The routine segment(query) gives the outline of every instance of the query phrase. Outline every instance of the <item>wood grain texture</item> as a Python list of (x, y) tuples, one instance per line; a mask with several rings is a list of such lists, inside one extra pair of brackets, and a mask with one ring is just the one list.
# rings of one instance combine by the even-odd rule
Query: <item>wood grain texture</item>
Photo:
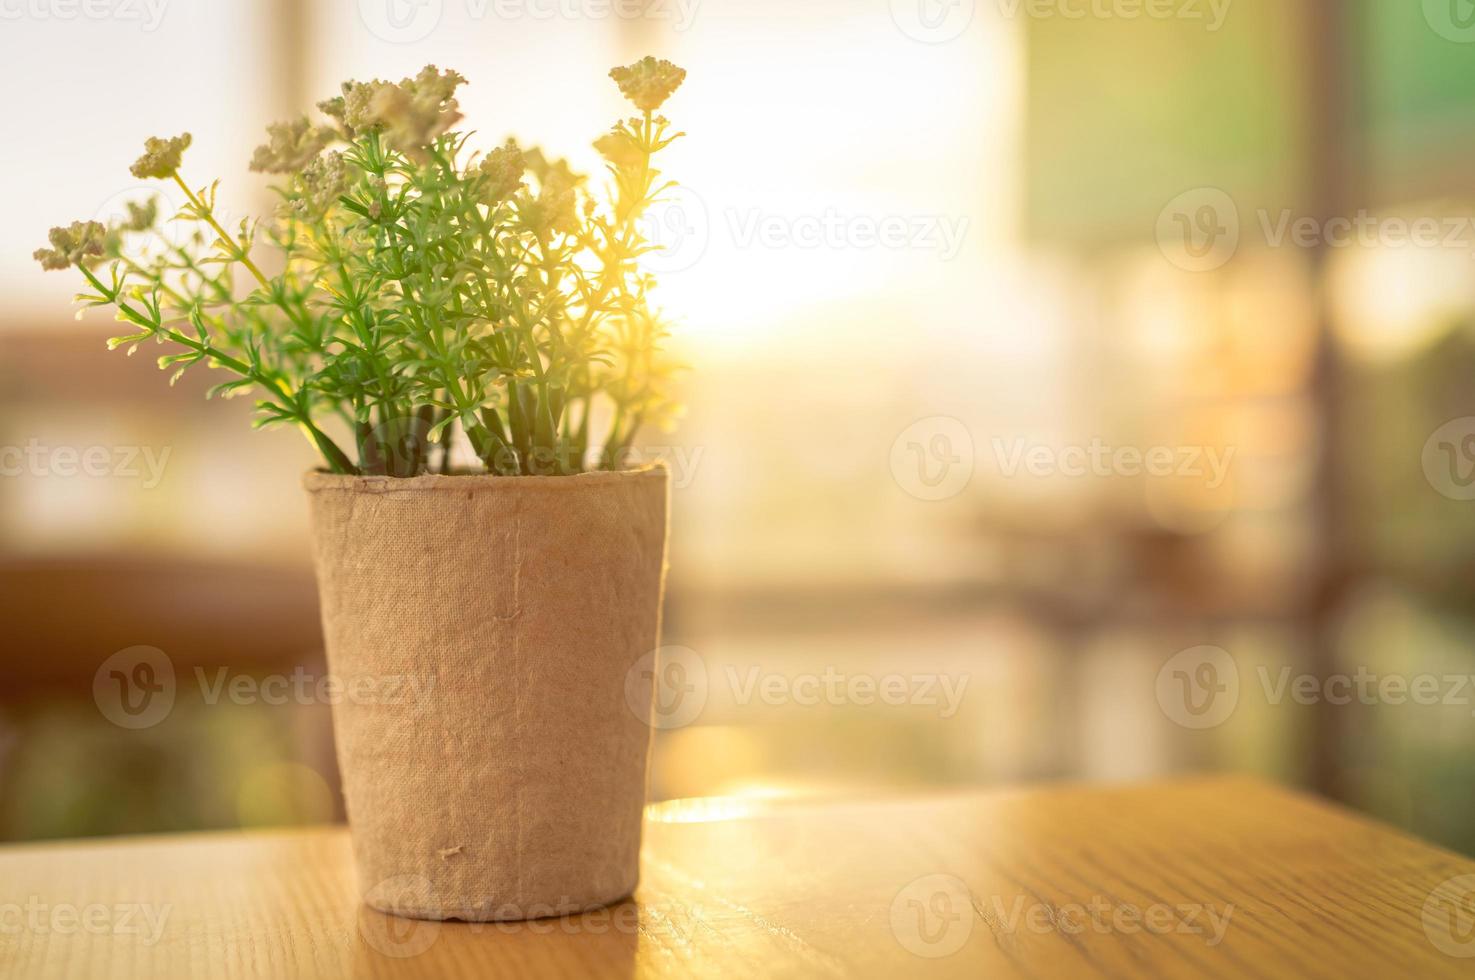
[(18, 977), (727, 977), (784, 976), (1095, 977), (1467, 977), (1475, 975), (1475, 864), (1324, 804), (1247, 779), (1205, 779), (1127, 788), (1051, 788), (857, 803), (680, 801), (648, 809), (642, 883), (635, 900), (600, 913), (528, 923), (438, 924), (390, 918), (360, 906), (345, 831), (340, 828), (26, 845), (0, 849), (0, 975)]

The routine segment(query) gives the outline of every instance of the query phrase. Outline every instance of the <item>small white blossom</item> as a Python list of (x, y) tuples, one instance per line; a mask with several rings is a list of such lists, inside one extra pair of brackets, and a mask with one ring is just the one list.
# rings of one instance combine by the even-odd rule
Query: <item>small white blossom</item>
[(644, 111), (652, 112), (659, 108), (684, 81), (687, 72), (669, 61), (648, 56), (628, 66), (613, 68), (609, 74), (616, 82), (627, 99)]
[(341, 152), (333, 151), (311, 161), (303, 169), (301, 175), (302, 195), (295, 205), (300, 213), (322, 214), (332, 207), (347, 189), (350, 182), (350, 177), (344, 156)]
[(330, 128), (314, 127), (305, 116), (293, 121), (273, 123), (268, 128), (269, 142), (255, 149), (250, 165), (251, 171), (285, 174), (299, 171), (309, 164), (336, 136)]
[(165, 179), (173, 176), (177, 171), (182, 159), (183, 151), (188, 148), (192, 140), (191, 134), (187, 132), (179, 136), (166, 139), (150, 136), (145, 143), (145, 153), (131, 166), (130, 171), (134, 177), (142, 179), (151, 178)]
[(509, 139), (504, 146), (492, 150), (481, 162), (479, 170), (488, 179), (485, 189), (485, 196), (489, 203), (497, 203), (507, 200), (524, 187), (522, 177), (526, 169), (526, 160), (514, 140)]
[(346, 82), (340, 97), (320, 103), (319, 108), (340, 123), (348, 135), (375, 130), (382, 132), (391, 147), (416, 159), (424, 158), (424, 147), (451, 128), (462, 116), (453, 93), (466, 79), (452, 69), (442, 72), (430, 64), (412, 78), (406, 78), (395, 84), (376, 79), (369, 82)]
[(90, 265), (103, 256), (107, 230), (97, 221), (73, 221), (70, 226), (51, 228), (48, 237), (51, 248), (38, 249), (32, 254), (45, 270), (57, 270), (75, 266)]

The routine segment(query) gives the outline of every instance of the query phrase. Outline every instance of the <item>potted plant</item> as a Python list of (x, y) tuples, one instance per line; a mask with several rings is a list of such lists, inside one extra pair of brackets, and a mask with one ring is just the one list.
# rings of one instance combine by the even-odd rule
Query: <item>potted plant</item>
[(345, 691), (380, 695), (342, 698), (333, 717), (360, 882), (370, 905), (405, 915), (482, 920), (536, 917), (596, 907), (627, 896), (635, 887), (650, 726), (630, 708), (626, 675), (657, 646), (667, 523), (667, 476), (663, 466), (623, 466), (640, 427), (673, 418), (664, 326), (640, 267), (642, 215), (667, 187), (651, 161), (678, 136), (656, 112), (686, 74), (669, 62), (648, 58), (610, 73), (639, 112), (596, 141), (609, 175), (601, 194), (565, 163), (511, 141), (479, 154), (457, 129), (459, 74), (430, 67), (399, 82), (349, 82), (319, 107), (324, 117), (274, 124), (250, 166), (279, 176), (280, 207), (267, 220), (228, 222), (217, 212), (215, 186), (195, 188), (180, 173), (190, 136), (148, 140), (132, 174), (171, 183), (184, 202), (174, 220), (194, 235), (165, 234), (156, 199), (129, 204), (123, 220), (56, 227), (37, 257), (46, 268), (77, 268), (88, 284), (80, 303), (113, 308), (129, 330), (108, 343), (130, 351), (154, 342), (174, 378), (198, 364), (222, 373), (211, 395), (255, 395), (258, 426), (297, 426), (321, 453), (323, 467), (306, 476), (329, 665)]

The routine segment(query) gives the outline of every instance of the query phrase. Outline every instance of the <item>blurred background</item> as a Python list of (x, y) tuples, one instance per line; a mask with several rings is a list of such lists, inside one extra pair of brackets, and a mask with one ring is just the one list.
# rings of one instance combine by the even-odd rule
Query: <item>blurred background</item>
[[(7, 218), (0, 226), (0, 592), (7, 682), (0, 694), (0, 839), (21, 839), (341, 820), (328, 708), (317, 698), (218, 695), (217, 681), (324, 674), (300, 473), (314, 464), (310, 447), (289, 430), (249, 431), (249, 403), (203, 401), (204, 374), (170, 388), (149, 357), (106, 352), (107, 314), (72, 317), (73, 275), (43, 274), (30, 256), (52, 224), (113, 213), (142, 189), (126, 172), (144, 136), (193, 132), (185, 172), (197, 185), (220, 176), (226, 213), (265, 213), (271, 194), (246, 165), (268, 122), (304, 111), (347, 78), (401, 78), (430, 61), (468, 76), (462, 107), (487, 146), (511, 134), (600, 172), (590, 141), (623, 112), (607, 68), (653, 52), (691, 72), (664, 112), (689, 133), (666, 162), (684, 188), (649, 219), (664, 296), (689, 373), (681, 425), (642, 440), (675, 475), (666, 633), (682, 704), (656, 732), (654, 797), (862, 794), (1059, 779), (1126, 780), (1213, 769), (1251, 772), (1321, 793), (1467, 854), (1475, 853), (1475, 324), (1475, 8), (1462, 0), (600, 0), (38, 0), (4, 8), (0, 60), (10, 84)], [(108, 658), (141, 645), (166, 655), (178, 690), (168, 715), (131, 729), (99, 709)]]

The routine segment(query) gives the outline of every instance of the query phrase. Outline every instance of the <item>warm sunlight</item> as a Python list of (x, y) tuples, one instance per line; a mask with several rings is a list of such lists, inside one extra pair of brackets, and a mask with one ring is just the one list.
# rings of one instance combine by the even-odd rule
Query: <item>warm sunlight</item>
[(722, 977), (1197, 978), (1466, 976), (1475, 941), (1475, 18), (1465, 0), (0, 0), (0, 73), (9, 72), (0, 289), (0, 975), (34, 977)]

